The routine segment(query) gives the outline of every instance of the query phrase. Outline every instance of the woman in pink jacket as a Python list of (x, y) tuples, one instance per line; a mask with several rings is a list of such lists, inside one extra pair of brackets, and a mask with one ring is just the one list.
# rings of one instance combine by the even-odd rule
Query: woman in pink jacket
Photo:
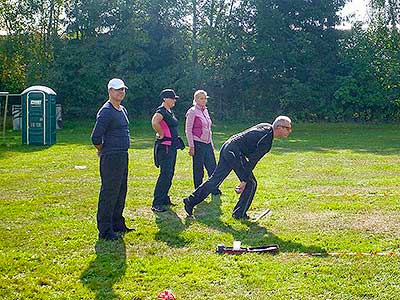
[[(189, 155), (192, 156), (193, 162), (193, 176), (195, 189), (202, 184), (204, 175), (204, 166), (207, 171), (209, 178), (215, 170), (216, 162), (214, 152), (214, 148), (212, 140), (212, 133), (211, 128), (212, 122), (206, 106), (208, 97), (206, 91), (202, 90), (197, 90), (194, 94), (193, 106), (186, 112), (186, 123), (185, 130), (187, 139), (189, 146)], [(217, 189), (211, 193), (217, 196), (221, 194), (220, 190)]]

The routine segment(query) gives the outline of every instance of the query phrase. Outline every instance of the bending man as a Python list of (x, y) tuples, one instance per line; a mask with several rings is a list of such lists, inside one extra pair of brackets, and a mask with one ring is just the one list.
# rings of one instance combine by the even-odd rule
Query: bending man
[(234, 190), (239, 194), (241, 194), (239, 200), (234, 209), (232, 216), (236, 219), (249, 219), (246, 213), (250, 206), (254, 196), (257, 186), (257, 182), (252, 172), (257, 163), (264, 155), (270, 151), (272, 144), (274, 138), (288, 137), (292, 130), (290, 117), (280, 116), (275, 119), (272, 125), (268, 123), (261, 123), (254, 126), (229, 138), (223, 145), (220, 151), (220, 156), (218, 164), (215, 170), (210, 178), (196, 189), (191, 195), (183, 200), (184, 204), (185, 210), (189, 216), (193, 216), (193, 208), (202, 201), (214, 190), (218, 187), (233, 169), (241, 183)]

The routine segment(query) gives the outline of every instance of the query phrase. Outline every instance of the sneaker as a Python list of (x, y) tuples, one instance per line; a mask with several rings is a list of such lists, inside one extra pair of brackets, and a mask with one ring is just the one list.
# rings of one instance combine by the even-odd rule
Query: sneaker
[(163, 212), (167, 211), (167, 209), (163, 207), (159, 206), (152, 206), (151, 210), (154, 212)]
[(194, 206), (190, 204), (189, 199), (190, 198), (184, 198), (183, 200), (184, 204), (184, 208), (188, 216), (191, 217), (193, 216), (193, 210)]

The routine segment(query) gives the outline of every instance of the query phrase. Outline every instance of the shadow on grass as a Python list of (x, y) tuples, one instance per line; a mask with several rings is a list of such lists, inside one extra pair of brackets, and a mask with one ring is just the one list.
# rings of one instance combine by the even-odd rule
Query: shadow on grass
[(91, 290), (96, 293), (96, 299), (119, 299), (120, 297), (114, 292), (113, 287), (124, 275), (127, 267), (126, 262), (126, 248), (125, 243), (122, 239), (115, 241), (106, 241), (98, 240), (95, 245), (96, 257), (82, 274), (80, 279), (84, 286), (88, 287)]
[(328, 252), (324, 249), (317, 246), (306, 246), (300, 243), (289, 240), (283, 240), (265, 228), (253, 221), (245, 220), (240, 221), (236, 220), (233, 222), (241, 222), (247, 226), (247, 229), (239, 231), (235, 229), (229, 224), (222, 222), (220, 219), (222, 212), (220, 208), (221, 202), (221, 196), (212, 196), (211, 202), (204, 201), (195, 208), (194, 213), (196, 220), (188, 219), (187, 225), (193, 222), (200, 222), (219, 231), (228, 233), (233, 236), (234, 240), (237, 240), (250, 247), (263, 246), (265, 245), (278, 244), (281, 252), (292, 253), (292, 252), (317, 253), (315, 252), (322, 253), (322, 256)]
[(155, 239), (160, 241), (164, 241), (168, 246), (176, 248), (181, 248), (187, 245), (189, 242), (180, 235), (187, 227), (181, 220), (177, 214), (173, 210), (169, 210), (162, 213), (155, 213), (156, 219), (156, 223), (159, 230), (155, 235)]

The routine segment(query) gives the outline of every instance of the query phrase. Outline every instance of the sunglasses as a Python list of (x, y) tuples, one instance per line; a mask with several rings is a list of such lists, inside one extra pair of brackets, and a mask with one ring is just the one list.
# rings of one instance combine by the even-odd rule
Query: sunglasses
[(286, 126), (280, 125), (280, 127), (285, 128), (288, 130), (291, 130), (293, 128), (290, 126)]

